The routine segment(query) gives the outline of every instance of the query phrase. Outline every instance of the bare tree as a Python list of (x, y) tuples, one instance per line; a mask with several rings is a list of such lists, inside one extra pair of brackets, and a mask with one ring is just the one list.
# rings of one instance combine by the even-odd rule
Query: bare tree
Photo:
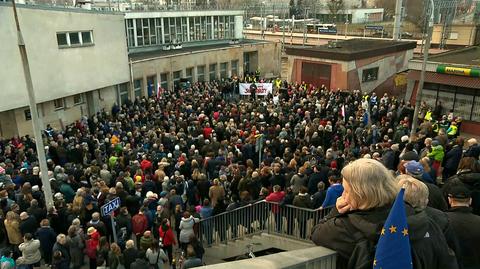
[(329, 0), (327, 3), (327, 7), (331, 15), (335, 15), (343, 13), (343, 12), (345, 9), (345, 4), (343, 0)]

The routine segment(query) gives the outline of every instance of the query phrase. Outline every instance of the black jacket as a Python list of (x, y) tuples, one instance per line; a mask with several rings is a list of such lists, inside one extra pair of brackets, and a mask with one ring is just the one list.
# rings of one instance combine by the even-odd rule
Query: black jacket
[(130, 269), (144, 269), (149, 268), (149, 264), (148, 263), (145, 259), (138, 258), (130, 265)]
[(27, 233), (34, 235), (37, 230), (38, 226), (38, 223), (34, 216), (30, 216), (26, 219), (21, 221), (20, 226), (20, 230), (22, 234), (23, 235), (25, 235)]
[[(123, 253), (124, 259), (124, 265), (126, 269), (130, 269), (132, 264), (134, 263), (139, 255), (139, 253), (137, 249), (131, 248), (129, 249), (125, 249)], [(147, 268), (146, 266), (145, 268)]]
[[(349, 258), (354, 259), (358, 257), (351, 257), (356, 244), (352, 234), (348, 231), (346, 222), (363, 234), (364, 238), (372, 242), (377, 242), (380, 234), (381, 229), (389, 213), (389, 207), (381, 207), (363, 211), (353, 211), (346, 214), (341, 214), (334, 208), (326, 218), (313, 228), (312, 239), (316, 245), (323, 246), (335, 250), (339, 253), (337, 265), (337, 268), (347, 268)], [(450, 254), (445, 238), (441, 230), (425, 212), (414, 213), (412, 208), (407, 205), (409, 232), (413, 261), (415, 269), (454, 268), (458, 268), (455, 257)]]
[(464, 268), (480, 268), (480, 250), (479, 246), (480, 238), (480, 216), (474, 215), (472, 212), (472, 208), (466, 207), (452, 207), (447, 213), (451, 224), (456, 235), (461, 243), (460, 247), (461, 257), (461, 261), (463, 262)]
[[(471, 191), (472, 202), (471, 206), (473, 209), (473, 213), (480, 216), (480, 173), (476, 173), (468, 171), (463, 171), (449, 178), (448, 182), (453, 182), (457, 179), (464, 183), (467, 188)], [(449, 184), (447, 183), (444, 187), (443, 191), (444, 193), (444, 197), (446, 197), (448, 193), (447, 189)]]

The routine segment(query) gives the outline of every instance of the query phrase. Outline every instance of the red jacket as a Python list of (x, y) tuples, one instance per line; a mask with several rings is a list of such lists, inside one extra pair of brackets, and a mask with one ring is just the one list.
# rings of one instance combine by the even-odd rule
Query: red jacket
[[(285, 192), (281, 191), (279, 192), (273, 192), (267, 196), (265, 200), (268, 202), (271, 202), (278, 203), (282, 202), (285, 196)], [(277, 204), (273, 204), (272, 207), (272, 212), (274, 213), (278, 213), (279, 211), (279, 207)]]
[(97, 248), (99, 244), (99, 240), (100, 234), (99, 235), (98, 231), (95, 231), (86, 242), (86, 246), (85, 251), (86, 255), (90, 258), (95, 259), (96, 257)]
[(142, 234), (147, 230), (148, 226), (148, 221), (147, 217), (143, 214), (137, 214), (132, 217), (132, 232), (136, 235)]
[(148, 169), (148, 168), (152, 168), (152, 162), (148, 160), (145, 159), (144, 161), (143, 159), (140, 165), (142, 170), (144, 171)]
[(176, 245), (175, 237), (173, 232), (171, 228), (169, 227), (165, 235), (165, 233), (162, 228), (162, 226), (160, 226), (159, 231), (159, 238), (162, 240), (163, 246), (167, 246)]

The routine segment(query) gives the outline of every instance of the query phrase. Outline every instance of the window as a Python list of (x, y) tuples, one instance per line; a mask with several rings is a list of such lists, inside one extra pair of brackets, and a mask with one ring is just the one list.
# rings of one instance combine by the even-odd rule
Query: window
[(447, 39), (453, 40), (457, 40), (459, 35), (458, 34), (457, 32), (452, 32), (449, 34), (449, 38)]
[(119, 105), (121, 105), (125, 104), (128, 100), (129, 99), (128, 94), (128, 90), (127, 83), (125, 83), (117, 85), (117, 100)]
[(67, 46), (69, 45), (67, 39), (67, 33), (57, 33), (57, 42), (59, 46)]
[(78, 94), (74, 95), (73, 100), (74, 98), (74, 105), (82, 104), (84, 101), (83, 94)]
[(127, 41), (128, 47), (134, 47), (135, 45), (135, 40), (134, 27), (134, 23), (133, 19), (128, 19), (126, 20), (127, 32)]
[(58, 98), (60, 99), (55, 99), (54, 102), (54, 106), (55, 110), (63, 109), (64, 107), (64, 99), (62, 98)]
[(181, 71), (174, 71), (173, 74), (173, 81), (175, 89), (177, 86), (178, 88), (178, 85), (180, 81), (181, 75)]
[(135, 98), (140, 97), (138, 98), (142, 97), (142, 79), (135, 79), (134, 82), (134, 94)]
[(79, 32), (65, 32), (57, 33), (57, 43), (60, 48), (72, 47), (89, 46), (93, 45), (93, 32), (91, 31), (83, 31)]
[(203, 66), (197, 66), (197, 81), (203, 82), (204, 80), (205, 82), (205, 67), (206, 69), (205, 65), (201, 65)]
[(79, 45), (80, 43), (79, 33), (77, 32), (71, 32), (73, 33), (69, 33), (70, 45)]
[(378, 72), (379, 68), (377, 67), (374, 68), (364, 69), (362, 73), (362, 82), (367, 82), (374, 81), (378, 79)]
[(216, 63), (214, 64), (210, 64), (209, 67), (209, 80), (212, 81), (216, 80), (217, 79), (216, 70), (217, 65)]
[(82, 39), (82, 43), (85, 44), (90, 44), (94, 43), (92, 41), (91, 32), (89, 31), (85, 32), (81, 32)]
[(166, 73), (161, 73), (160, 76), (160, 84), (161, 88), (165, 89), (166, 91), (168, 88), (168, 75), (170, 74)]
[(226, 62), (220, 64), (220, 78), (223, 79), (227, 78), (228, 76), (227, 71), (228, 67), (228, 63)]
[(24, 109), (25, 120), (28, 121), (32, 119), (31, 114), (31, 113), (30, 109), (26, 109), (25, 111)]
[(193, 81), (193, 66), (192, 68), (188, 68), (186, 69), (186, 73), (185, 78), (192, 83)]
[(235, 60), (231, 61), (231, 74), (232, 76), (236, 76), (240, 75), (238, 73), (238, 65), (239, 61), (238, 60)]

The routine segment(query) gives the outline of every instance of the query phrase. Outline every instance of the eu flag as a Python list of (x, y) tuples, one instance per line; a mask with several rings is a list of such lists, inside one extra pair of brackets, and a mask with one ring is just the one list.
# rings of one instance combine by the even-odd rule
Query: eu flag
[(397, 196), (386, 221), (381, 231), (381, 235), (377, 244), (373, 267), (375, 269), (409, 269), (413, 268), (412, 261), (408, 227), (403, 198), (405, 190), (402, 188)]

